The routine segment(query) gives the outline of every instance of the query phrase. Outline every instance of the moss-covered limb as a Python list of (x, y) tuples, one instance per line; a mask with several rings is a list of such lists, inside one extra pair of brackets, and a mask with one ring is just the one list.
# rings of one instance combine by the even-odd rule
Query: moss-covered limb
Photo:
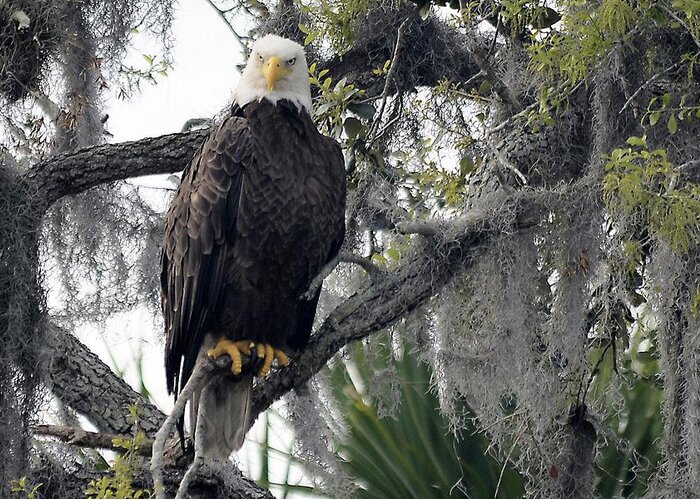
[[(104, 477), (105, 472), (85, 464), (71, 463), (57, 463), (50, 458), (44, 456), (33, 472), (33, 484), (40, 485), (37, 491), (41, 498), (84, 498), (86, 490), (92, 482), (97, 481)], [(253, 481), (244, 477), (234, 464), (223, 464), (217, 471), (204, 470), (190, 484), (189, 492), (190, 498), (274, 498), (269, 490), (260, 487)], [(173, 499), (183, 476), (184, 468), (165, 468), (163, 477), (166, 497)], [(150, 475), (145, 467), (134, 477), (133, 488), (143, 490), (149, 490), (153, 487)]]
[(208, 133), (207, 128), (186, 133), (178, 133), (115, 144), (106, 144), (85, 148), (74, 152), (56, 156), (31, 168), (24, 176), (36, 193), (37, 199), (46, 209), (62, 197), (77, 194), (99, 185), (129, 178), (152, 174), (176, 172), (184, 169)]

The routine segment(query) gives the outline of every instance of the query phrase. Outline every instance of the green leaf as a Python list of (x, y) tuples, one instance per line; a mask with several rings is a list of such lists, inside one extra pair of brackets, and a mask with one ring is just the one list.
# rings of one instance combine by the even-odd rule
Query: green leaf
[(347, 79), (348, 78), (344, 77), (342, 79), (337, 82), (334, 88), (334, 92), (338, 93), (344, 89), (347, 83)]
[(391, 259), (396, 262), (399, 262), (400, 260), (401, 255), (399, 251), (395, 248), (391, 248), (385, 251), (386, 255)]
[(358, 119), (353, 117), (349, 117), (345, 119), (343, 126), (348, 139), (353, 140), (359, 136), (365, 127), (362, 122)]
[(493, 85), (488, 80), (484, 80), (481, 84), (478, 90), (478, 94), (482, 96), (488, 96), (491, 92)]
[(361, 118), (368, 120), (372, 119), (376, 111), (375, 107), (371, 104), (367, 103), (351, 103), (347, 105), (347, 109), (353, 113)]
[(630, 145), (633, 146), (640, 146), (645, 147), (647, 144), (647, 140), (646, 135), (645, 135), (641, 137), (633, 136), (629, 137), (626, 142)]
[(649, 119), (649, 123), (652, 127), (653, 126), (658, 122), (661, 116), (661, 112), (659, 111), (655, 111), (650, 114)]
[(308, 34), (307, 35), (304, 40), (303, 44), (306, 46), (312, 43), (316, 38), (318, 33), (316, 32), (312, 32)]
[(668, 130), (672, 135), (676, 133), (678, 126), (675, 113), (671, 113), (671, 114), (667, 123), (667, 126)]
[(470, 173), (474, 171), (476, 167), (474, 160), (470, 157), (464, 157), (459, 161), (460, 173), (460, 177), (466, 177)]

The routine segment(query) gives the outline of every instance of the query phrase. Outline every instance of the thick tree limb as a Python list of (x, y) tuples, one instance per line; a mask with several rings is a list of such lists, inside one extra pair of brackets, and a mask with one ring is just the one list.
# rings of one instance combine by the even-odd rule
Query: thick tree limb
[(26, 180), (30, 182), (46, 208), (64, 196), (77, 194), (98, 185), (138, 176), (176, 172), (184, 169), (209, 132), (208, 128), (185, 133), (178, 133), (117, 144), (105, 144), (82, 149), (75, 152), (56, 156), (31, 168), (26, 175)]
[[(33, 477), (40, 486), (37, 492), (40, 498), (84, 498), (86, 489), (91, 481), (96, 481), (105, 476), (105, 472), (95, 469), (84, 463), (58, 463), (47, 457), (42, 457), (42, 462), (34, 469)], [(253, 481), (244, 477), (232, 462), (228, 462), (205, 468), (190, 484), (189, 492), (190, 498), (273, 498), (269, 490), (261, 488)], [(183, 478), (184, 470), (180, 468), (165, 468), (163, 478), (166, 497), (173, 498)], [(133, 482), (134, 489), (152, 490), (152, 483), (150, 475), (145, 467)]]
[(123, 380), (114, 374), (109, 367), (70, 333), (58, 327), (53, 327), (49, 333), (52, 352), (52, 362), (48, 369), (50, 380), (46, 381), (52, 391), (65, 403), (91, 420), (100, 431), (114, 434), (129, 435), (133, 432), (133, 424), (129, 411), (130, 406), (137, 404), (139, 409), (139, 425), (149, 438), (153, 438), (165, 419), (163, 413), (134, 390)]

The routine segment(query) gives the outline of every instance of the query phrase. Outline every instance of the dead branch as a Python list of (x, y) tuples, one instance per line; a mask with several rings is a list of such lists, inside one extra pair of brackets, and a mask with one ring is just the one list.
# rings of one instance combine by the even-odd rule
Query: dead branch
[[(114, 441), (120, 439), (130, 440), (132, 437), (128, 435), (121, 435), (86, 431), (80, 428), (44, 424), (31, 427), (31, 432), (36, 435), (43, 436), (48, 436), (56, 438), (61, 442), (71, 445), (82, 447), (108, 449), (118, 451), (123, 451), (123, 448), (114, 444)], [(137, 449), (138, 453), (144, 456), (150, 456), (153, 440), (149, 440)]]
[[(183, 416), (187, 403), (192, 397), (195, 391), (205, 388), (210, 381), (215, 369), (219, 367), (219, 363), (225, 362), (227, 357), (223, 357), (212, 360), (206, 356), (198, 360), (188, 381), (178, 396), (173, 409), (166, 419), (156, 436), (153, 446), (152, 456), (150, 468), (153, 479), (156, 497), (164, 499), (163, 468), (164, 449), (166, 441), (172, 433), (178, 420)], [(230, 365), (230, 358), (228, 362)]]
[(355, 264), (361, 267), (369, 274), (371, 279), (373, 280), (385, 274), (385, 271), (376, 266), (371, 260), (365, 257), (349, 252), (343, 251), (339, 253), (339, 258), (340, 262), (343, 262)]
[[(397, 31), (397, 37), (391, 60), (390, 66), (387, 74), (383, 91), (381, 97), (381, 101), (379, 110), (370, 127), (368, 136), (372, 137), (383, 115), (389, 93), (390, 87), (394, 80), (397, 69), (399, 66), (398, 56), (403, 44), (404, 34), (408, 25), (418, 15), (418, 6), (415, 8), (411, 9), (406, 19), (402, 22)], [(373, 140), (368, 141), (371, 144)]]

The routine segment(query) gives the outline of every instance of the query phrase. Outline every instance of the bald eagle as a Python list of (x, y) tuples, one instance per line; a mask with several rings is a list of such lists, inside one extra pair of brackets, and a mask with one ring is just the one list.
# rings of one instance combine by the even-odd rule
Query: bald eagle
[(231, 356), (231, 372), (217, 379), (211, 391), (196, 394), (190, 402), (192, 428), (199, 408), (206, 404), (208, 418), (202, 438), (204, 457), (224, 459), (241, 446), (249, 424), (253, 378), (266, 376), (274, 361), (283, 365), (308, 342), (321, 289), (307, 299), (304, 295), (317, 273), (338, 253), (344, 236), (345, 168), (339, 143), (319, 133), (311, 118), (311, 97), (305, 53), (299, 44), (270, 34), (256, 41), (235, 93), (230, 115), (212, 131), (185, 171), (181, 183), (167, 214), (162, 255), (162, 305), (166, 332), (165, 365), (168, 391), (177, 395), (188, 379), (199, 356)]

